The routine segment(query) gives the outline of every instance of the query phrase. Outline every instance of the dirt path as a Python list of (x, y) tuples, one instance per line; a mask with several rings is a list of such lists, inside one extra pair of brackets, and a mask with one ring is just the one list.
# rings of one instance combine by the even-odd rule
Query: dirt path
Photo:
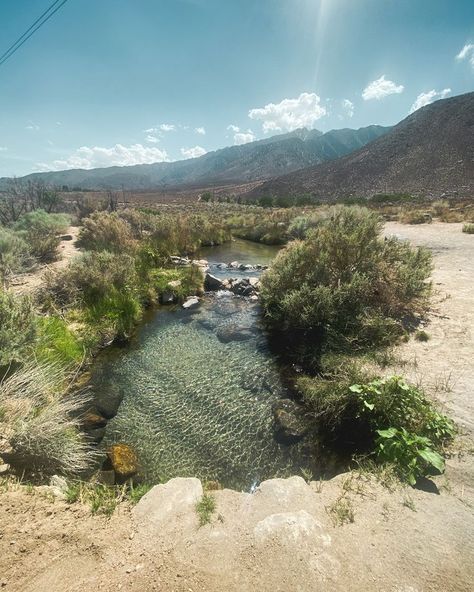
[[(299, 477), (264, 482), (254, 494), (224, 490), (215, 493), (217, 506), (211, 523), (199, 529), (195, 504), (202, 494), (201, 484), (195, 479), (177, 479), (153, 489), (132, 512), (123, 506), (110, 520), (92, 516), (86, 508), (45, 497), (45, 493), (11, 489), (0, 494), (0, 586), (8, 592), (76, 592), (88, 590), (140, 592), (157, 590), (165, 592), (318, 592), (469, 592), (474, 578), (474, 476), (472, 454), (449, 459), (446, 474), (435, 479), (432, 490), (398, 489), (391, 491), (360, 476), (345, 473), (328, 482), (307, 484)], [(411, 340), (397, 352), (406, 360), (402, 372), (432, 388), (471, 435), (473, 430), (474, 236), (463, 235), (458, 224), (437, 224), (411, 227), (388, 223), (387, 231), (433, 248), (436, 266), (433, 278), (438, 291), (426, 330), (431, 337), (426, 344)], [(348, 517), (349, 522), (337, 527), (334, 522)]]
[(419, 226), (410, 226), (397, 223), (387, 223), (385, 232), (409, 240), (414, 244), (426, 246), (432, 250), (434, 258), (433, 286), (435, 291), (428, 323), (423, 329), (431, 336), (428, 342), (420, 342), (412, 339), (397, 352), (408, 363), (399, 370), (414, 381), (421, 383), (435, 396), (445, 402), (450, 414), (474, 436), (474, 236), (462, 233), (462, 224), (437, 223)]
[(73, 239), (61, 240), (58, 249), (59, 256), (58, 260), (50, 264), (37, 267), (33, 272), (20, 275), (13, 278), (10, 284), (10, 289), (16, 294), (30, 294), (40, 287), (43, 281), (44, 274), (49, 270), (53, 271), (62, 269), (67, 266), (70, 260), (80, 253), (76, 245), (76, 242), (80, 228), (71, 225), (67, 230), (64, 236), (71, 237)]

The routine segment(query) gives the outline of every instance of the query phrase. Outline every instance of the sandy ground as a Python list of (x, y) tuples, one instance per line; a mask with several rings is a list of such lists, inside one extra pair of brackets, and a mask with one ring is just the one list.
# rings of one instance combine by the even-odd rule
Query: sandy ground
[(55, 271), (60, 270), (67, 266), (70, 260), (80, 253), (76, 245), (76, 241), (80, 228), (71, 225), (67, 230), (64, 236), (72, 236), (72, 240), (62, 240), (58, 247), (58, 260), (46, 265), (39, 266), (29, 273), (22, 274), (14, 277), (10, 283), (10, 289), (16, 294), (30, 294), (40, 287), (43, 281), (44, 275), (47, 271)]
[[(393, 492), (361, 476), (346, 473), (326, 482), (306, 484), (300, 477), (264, 482), (254, 495), (227, 490), (215, 492), (217, 506), (211, 524), (199, 528), (195, 504), (202, 494), (200, 481), (177, 479), (153, 489), (132, 511), (124, 505), (110, 520), (90, 514), (89, 510), (79, 505), (70, 506), (39, 491), (11, 488), (0, 493), (0, 587), (10, 592), (75, 592), (81, 590), (195, 592), (253, 592), (379, 591), (390, 592), (466, 592), (473, 589), (474, 569), (474, 476), (472, 455), (467, 452), (449, 458), (445, 475), (435, 478), (426, 490), (397, 488)], [(473, 432), (474, 236), (463, 235), (458, 224), (437, 224), (411, 227), (388, 223), (387, 231), (433, 248), (436, 268), (433, 277), (437, 293), (426, 329), (432, 338), (424, 344), (413, 340), (399, 348), (398, 356), (404, 359), (403, 372), (431, 389), (431, 393), (444, 401), (465, 432), (463, 448)], [(353, 510), (353, 522), (335, 526), (334, 516), (342, 516), (344, 507)]]

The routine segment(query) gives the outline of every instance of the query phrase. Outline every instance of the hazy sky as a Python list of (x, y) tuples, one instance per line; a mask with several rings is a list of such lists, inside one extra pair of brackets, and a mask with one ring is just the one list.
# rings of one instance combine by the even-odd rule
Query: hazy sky
[[(417, 107), (437, 98), (474, 90), (474, 0), (71, 0), (0, 69), (0, 175), (20, 175), (39, 170), (133, 164), (191, 157), (227, 145), (244, 142), (304, 126), (322, 129), (396, 123)], [(0, 54), (4, 52), (54, 0), (0, 0)]]

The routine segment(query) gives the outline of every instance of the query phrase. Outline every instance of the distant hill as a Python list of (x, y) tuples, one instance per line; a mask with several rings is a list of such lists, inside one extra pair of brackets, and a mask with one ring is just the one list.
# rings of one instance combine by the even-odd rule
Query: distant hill
[(264, 196), (310, 194), (320, 200), (332, 200), (352, 196), (368, 197), (377, 193), (406, 193), (435, 197), (446, 196), (474, 197), (474, 92), (441, 100), (418, 110), (396, 125), (386, 134), (345, 157), (282, 176), (264, 183), (243, 196), (249, 200)]
[[(374, 125), (356, 130), (350, 129), (333, 130), (324, 134), (317, 130), (300, 129), (293, 132), (238, 146), (229, 147), (212, 152), (198, 158), (167, 163), (106, 168), (87, 170), (82, 169), (32, 174), (22, 178), (26, 180), (42, 180), (47, 183), (58, 186), (78, 187), (91, 190), (116, 189), (138, 190), (161, 189), (186, 185), (199, 185), (243, 183), (268, 179), (346, 155), (386, 133), (391, 128)], [(7, 179), (0, 179), (0, 189), (5, 186)]]

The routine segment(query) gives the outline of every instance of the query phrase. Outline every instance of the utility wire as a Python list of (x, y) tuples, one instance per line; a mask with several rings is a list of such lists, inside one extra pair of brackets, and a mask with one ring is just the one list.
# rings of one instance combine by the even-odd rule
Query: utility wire
[(51, 11), (55, 5), (59, 3), (62, 0), (55, 0), (55, 2), (45, 11), (43, 13), (23, 34), (4, 54), (0, 56), (0, 62), (11, 50), (20, 42), (21, 42), (26, 35)]
[(25, 43), (33, 36), (35, 32), (39, 30), (68, 0), (56, 0), (17, 40), (0, 58), (0, 67), (4, 63)]

